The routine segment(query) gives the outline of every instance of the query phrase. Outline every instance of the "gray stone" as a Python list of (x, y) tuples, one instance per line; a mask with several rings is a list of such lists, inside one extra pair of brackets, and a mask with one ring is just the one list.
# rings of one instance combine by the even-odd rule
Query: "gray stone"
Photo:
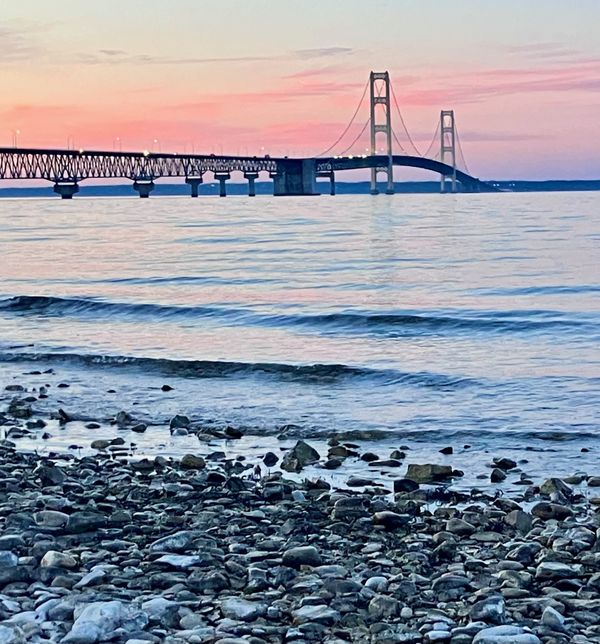
[(554, 519), (559, 521), (564, 520), (572, 516), (573, 514), (572, 510), (566, 506), (554, 503), (544, 502), (540, 502), (534, 506), (531, 510), (533, 516), (546, 520)]
[(241, 621), (253, 621), (266, 614), (267, 606), (259, 602), (249, 601), (235, 597), (231, 597), (222, 600), (219, 604), (222, 613), (225, 618)]
[(74, 557), (68, 554), (56, 551), (50, 550), (45, 553), (39, 565), (43, 568), (57, 567), (60, 568), (73, 569), (78, 567), (78, 562)]
[(144, 628), (148, 622), (147, 616), (142, 612), (119, 601), (114, 600), (106, 602), (94, 602), (84, 606), (81, 610), (76, 609), (76, 618), (71, 630), (62, 640), (62, 644), (93, 644), (112, 640), (117, 629), (122, 629), (126, 632), (132, 632)]
[(406, 477), (418, 483), (426, 483), (446, 480), (452, 477), (453, 471), (451, 467), (447, 465), (425, 464), (409, 464)]
[(171, 535), (163, 537), (153, 542), (149, 547), (150, 551), (154, 553), (163, 553), (180, 552), (190, 547), (192, 544), (194, 536), (190, 531), (180, 531)]
[(313, 546), (302, 546), (289, 549), (283, 553), (282, 560), (283, 565), (289, 567), (298, 568), (303, 565), (314, 566), (320, 566), (322, 562), (321, 557), (317, 549)]
[(292, 449), (284, 454), (281, 464), (281, 468), (284, 470), (294, 472), (300, 471), (304, 466), (318, 461), (320, 457), (319, 453), (313, 448), (305, 442), (300, 440), (296, 444)]
[(582, 566), (579, 564), (569, 564), (553, 561), (543, 561), (537, 566), (535, 578), (541, 580), (550, 580), (571, 579), (580, 577), (582, 573)]
[(292, 612), (293, 622), (296, 624), (302, 624), (310, 622), (314, 622), (326, 625), (332, 625), (340, 620), (340, 613), (337, 611), (332, 609), (325, 605), (306, 605)]
[(473, 644), (541, 644), (539, 638), (535, 635), (531, 633), (527, 633), (523, 628), (518, 626), (507, 625), (505, 626), (497, 626), (483, 629), (476, 634), (473, 640)]
[(500, 595), (495, 595), (476, 602), (470, 609), (470, 616), (473, 620), (496, 624), (503, 624), (505, 617), (505, 603), (504, 598)]

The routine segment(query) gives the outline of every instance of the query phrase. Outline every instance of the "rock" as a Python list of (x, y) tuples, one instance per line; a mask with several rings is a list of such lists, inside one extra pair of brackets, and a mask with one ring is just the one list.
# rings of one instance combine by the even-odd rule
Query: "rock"
[(122, 410), (118, 412), (115, 418), (116, 423), (119, 427), (123, 427), (128, 425), (132, 423), (134, 419), (128, 412)]
[(393, 487), (394, 493), (408, 493), (413, 492), (419, 489), (419, 484), (415, 481), (411, 479), (406, 478), (404, 479), (398, 479), (393, 481)]
[(565, 617), (552, 607), (550, 606), (546, 606), (542, 614), (542, 624), (546, 626), (555, 631), (563, 632), (565, 629)]
[(384, 595), (377, 595), (370, 600), (368, 607), (368, 611), (372, 618), (378, 620), (395, 618), (399, 615), (401, 607), (400, 602), (394, 598)]
[(165, 565), (177, 569), (185, 570), (201, 563), (201, 559), (199, 556), (189, 555), (166, 554), (155, 560), (155, 563)]
[(546, 520), (555, 519), (561, 521), (571, 517), (573, 514), (572, 510), (566, 506), (554, 503), (544, 502), (539, 502), (530, 510), (533, 516)]
[(446, 480), (453, 476), (453, 471), (451, 467), (447, 465), (425, 464), (409, 464), (406, 477), (418, 483), (428, 483)]
[(235, 597), (230, 597), (220, 601), (219, 606), (224, 617), (229, 619), (249, 622), (258, 619), (266, 614), (267, 606), (259, 602), (250, 601)]
[(227, 438), (234, 439), (240, 439), (242, 438), (244, 434), (242, 430), (238, 428), (231, 426), (227, 426), (224, 431), (224, 433)]
[(163, 537), (150, 544), (149, 548), (150, 552), (157, 553), (164, 553), (181, 552), (191, 547), (194, 537), (192, 533), (188, 531), (182, 531)]
[(190, 420), (187, 416), (181, 415), (175, 415), (170, 421), (170, 429), (172, 430), (178, 428), (190, 429), (189, 428), (191, 424)]
[(445, 455), (449, 455), (453, 454), (453, 449), (450, 445), (439, 450), (440, 453)]
[(279, 460), (278, 456), (272, 452), (267, 452), (263, 458), (263, 462), (265, 466), (269, 468), (275, 466)]
[(7, 551), (0, 551), (0, 568), (4, 568), (17, 566), (19, 561), (18, 557), (13, 552)]
[(475, 526), (462, 519), (458, 518), (452, 518), (447, 521), (446, 526), (446, 530), (451, 533), (463, 536), (467, 536), (473, 534), (476, 530)]
[(491, 473), (490, 476), (490, 480), (492, 483), (496, 483), (503, 482), (507, 477), (507, 476), (503, 470), (499, 468), (494, 468)]
[(104, 450), (108, 448), (111, 444), (111, 441), (103, 439), (98, 439), (93, 441), (92, 440), (91, 445), (90, 445), (92, 449), (100, 450)]
[(513, 527), (522, 534), (528, 533), (532, 528), (533, 521), (531, 515), (520, 510), (515, 509), (507, 514), (504, 519), (505, 523)]
[(582, 566), (579, 564), (567, 564), (555, 561), (550, 561), (546, 560), (541, 562), (537, 567), (535, 577), (540, 580), (548, 580), (573, 579), (581, 576), (582, 570)]
[(284, 551), (282, 558), (282, 564), (289, 567), (298, 568), (303, 565), (313, 566), (320, 566), (322, 562), (321, 557), (317, 549), (312, 546), (300, 546)]
[(572, 497), (573, 491), (568, 485), (558, 478), (549, 478), (544, 482), (540, 488), (540, 493), (550, 496), (558, 494), (566, 499), (570, 499)]
[(363, 499), (360, 497), (348, 497), (339, 499), (335, 502), (332, 514), (332, 519), (350, 522), (367, 515)]
[(517, 463), (513, 460), (509, 458), (494, 458), (493, 463), (496, 468), (506, 471), (514, 469), (517, 467)]
[(471, 618), (476, 621), (481, 621), (494, 624), (502, 624), (505, 619), (505, 603), (504, 598), (500, 595), (495, 595), (476, 602), (471, 608), (469, 612)]
[(34, 520), (37, 525), (48, 528), (59, 528), (67, 525), (69, 519), (69, 515), (65, 513), (53, 510), (42, 510), (34, 514)]
[(107, 520), (105, 516), (99, 513), (84, 511), (77, 511), (70, 515), (66, 529), (69, 533), (78, 533), (91, 532), (106, 526)]
[(362, 487), (371, 486), (375, 485), (375, 481), (371, 479), (358, 476), (351, 476), (346, 482), (347, 487)]
[(34, 470), (33, 474), (39, 478), (43, 486), (62, 485), (65, 480), (65, 476), (61, 469), (53, 465), (45, 464), (44, 465), (40, 464)]
[(374, 462), (379, 461), (379, 456), (371, 452), (366, 452), (360, 456), (360, 459), (365, 462), (369, 463), (373, 463)]
[(105, 580), (107, 575), (105, 571), (100, 569), (95, 569), (86, 574), (82, 579), (73, 586), (74, 589), (81, 589), (89, 587), (94, 586), (101, 583)]
[(473, 644), (541, 644), (539, 638), (535, 635), (531, 633), (527, 633), (524, 628), (517, 626), (507, 625), (505, 626), (497, 626), (483, 629), (476, 634), (473, 640)]
[(194, 470), (200, 470), (206, 468), (206, 463), (203, 457), (190, 454), (186, 454), (181, 458), (180, 465), (181, 469)]
[(22, 629), (15, 625), (4, 625), (0, 624), (0, 642), (3, 644), (26, 644), (27, 640), (24, 633)]
[(410, 521), (410, 516), (401, 514), (391, 511), (382, 511), (374, 513), (373, 517), (373, 523), (376, 525), (380, 525), (389, 530), (392, 530), (407, 526)]
[(50, 550), (45, 553), (39, 565), (43, 568), (48, 568), (53, 567), (71, 569), (77, 568), (78, 564), (75, 558), (68, 554), (52, 550)]
[(117, 629), (122, 629), (126, 632), (132, 632), (141, 629), (147, 625), (148, 619), (144, 613), (136, 609), (131, 605), (126, 605), (116, 600), (104, 602), (93, 602), (84, 606), (77, 616), (69, 633), (61, 640), (62, 644), (95, 644), (99, 642), (104, 642), (114, 639), (114, 635)]
[(324, 464), (324, 468), (331, 470), (336, 469), (342, 466), (343, 462), (340, 458), (329, 458)]
[(296, 472), (301, 470), (306, 465), (317, 462), (320, 457), (318, 452), (304, 441), (299, 440), (293, 448), (286, 453), (283, 458), (281, 464), (281, 468), (287, 471)]
[(143, 433), (147, 430), (147, 425), (143, 423), (139, 423), (134, 425), (129, 429), (134, 432), (139, 433)]
[(306, 605), (292, 612), (292, 616), (294, 624), (316, 623), (326, 625), (332, 625), (336, 623), (340, 620), (341, 616), (339, 612), (324, 605)]
[(588, 487), (600, 487), (600, 476), (592, 476), (587, 479), (587, 483)]

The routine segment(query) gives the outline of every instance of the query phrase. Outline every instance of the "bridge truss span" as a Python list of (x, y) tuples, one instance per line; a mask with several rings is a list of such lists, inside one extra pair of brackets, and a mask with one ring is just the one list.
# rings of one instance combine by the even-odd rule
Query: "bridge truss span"
[(194, 155), (117, 152), (33, 149), (0, 148), (0, 179), (41, 179), (55, 182), (66, 181), (78, 181), (86, 179), (125, 178), (133, 180), (146, 179), (151, 180), (160, 178), (202, 176), (205, 172), (228, 173), (237, 171), (245, 173), (256, 173), (263, 172), (276, 173), (278, 169), (278, 162), (267, 157), (245, 157), (206, 155)]

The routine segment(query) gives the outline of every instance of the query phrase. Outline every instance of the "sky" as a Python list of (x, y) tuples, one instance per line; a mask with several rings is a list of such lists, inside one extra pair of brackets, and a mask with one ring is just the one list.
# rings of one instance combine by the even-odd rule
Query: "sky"
[[(358, 105), (370, 71), (389, 71), (403, 118), (419, 150), (429, 147), (442, 109), (454, 109), (464, 155), (471, 174), (488, 179), (600, 178), (600, 0), (527, 0), (302, 0), (111, 0), (93, 1), (1, 0), (0, 5), (0, 145), (10, 146), (15, 139), (20, 147), (46, 147), (311, 156), (328, 148), (344, 130)], [(368, 103), (364, 102), (351, 129), (332, 154), (341, 153), (356, 138), (368, 117)], [(410, 149), (394, 107), (391, 121), (401, 143)], [(368, 142), (365, 134), (347, 153), (363, 153)], [(417, 178), (435, 178), (425, 172)]]

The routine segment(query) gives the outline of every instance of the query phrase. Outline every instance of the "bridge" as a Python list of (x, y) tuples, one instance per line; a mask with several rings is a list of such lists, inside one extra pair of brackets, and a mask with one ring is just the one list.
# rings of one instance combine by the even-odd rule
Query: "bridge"
[[(371, 194), (378, 194), (378, 175), (384, 173), (386, 181), (386, 193), (393, 194), (393, 167), (400, 166), (425, 169), (440, 174), (442, 193), (448, 184), (454, 193), (461, 186), (463, 191), (495, 190), (467, 172), (452, 110), (443, 110), (432, 143), (425, 154), (419, 153), (405, 125), (387, 72), (371, 72), (360, 102), (350, 122), (335, 143), (319, 155), (307, 158), (181, 154), (137, 152), (47, 149), (8, 147), (0, 148), (0, 179), (42, 179), (53, 183), (55, 192), (65, 199), (71, 199), (79, 190), (79, 184), (82, 180), (123, 178), (131, 180), (140, 197), (148, 198), (155, 186), (154, 181), (160, 178), (183, 178), (190, 187), (192, 197), (196, 197), (207, 173), (212, 174), (220, 187), (219, 196), (227, 196), (226, 185), (234, 172), (240, 174), (248, 181), (248, 195), (256, 195), (255, 182), (263, 174), (273, 180), (273, 191), (276, 196), (317, 194), (317, 178), (330, 179), (330, 194), (335, 194), (335, 177), (337, 172), (356, 169), (371, 169)], [(350, 145), (342, 142), (351, 130), (370, 87), (370, 113), (368, 119)], [(412, 154), (408, 153), (391, 124), (392, 110), (392, 96), (403, 128), (413, 149)], [(369, 154), (350, 154), (357, 147), (365, 151), (361, 138), (369, 126), (370, 133)], [(394, 155), (392, 136), (403, 153)], [(379, 134), (386, 137), (383, 150), (378, 146)], [(439, 144), (437, 154), (430, 154), (437, 140)], [(331, 155), (343, 143), (341, 154)], [(461, 157), (465, 170), (457, 167)]]

